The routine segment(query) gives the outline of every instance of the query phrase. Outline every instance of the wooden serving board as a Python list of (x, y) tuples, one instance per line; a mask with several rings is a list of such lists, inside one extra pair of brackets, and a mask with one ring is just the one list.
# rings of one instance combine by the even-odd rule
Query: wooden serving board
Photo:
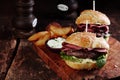
[(120, 42), (115, 39), (111, 37), (110, 36), (109, 42), (110, 46), (110, 50), (108, 56), (107, 62), (101, 69), (89, 70), (91, 71), (85, 70), (76, 70), (72, 69), (66, 65), (64, 61), (63, 61), (58, 53), (55, 53), (49, 50), (48, 48), (44, 47), (42, 49), (38, 47), (34, 46), (36, 47), (34, 47), (38, 54), (46, 64), (58, 74), (58, 77), (59, 75), (62, 79), (63, 80), (81, 80), (85, 79), (86, 80), (90, 79), (94, 80), (109, 79), (113, 78), (118, 77), (120, 76)]

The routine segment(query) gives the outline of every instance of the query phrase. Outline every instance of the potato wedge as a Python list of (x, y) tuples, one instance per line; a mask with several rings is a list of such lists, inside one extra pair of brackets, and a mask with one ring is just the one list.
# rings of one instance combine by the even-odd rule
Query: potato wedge
[(43, 35), (47, 35), (51, 33), (47, 31), (41, 31), (43, 32), (39, 32), (34, 34), (27, 39), (30, 41), (35, 41), (39, 39), (39, 38), (45, 36)]
[(54, 23), (50, 23), (46, 28), (46, 31), (52, 31), (49, 29), (53, 26), (60, 28), (62, 26), (58, 23), (56, 22), (52, 22)]
[(40, 38), (38, 38), (40, 39), (36, 41), (35, 44), (37, 46), (41, 46), (45, 45), (45, 43), (49, 38), (50, 40), (50, 35), (46, 35), (44, 36)]
[(56, 23), (51, 23), (53, 24), (49, 24), (47, 28), (48, 31), (52, 32), (53, 36), (63, 36), (61, 37), (65, 36), (71, 32), (73, 32), (73, 28), (70, 26), (66, 27), (62, 27), (60, 24)]
[(62, 36), (66, 35), (70, 32), (71, 32), (72, 27), (71, 29), (71, 27), (67, 27), (61, 28), (62, 27), (51, 26), (50, 29), (54, 34), (58, 36)]
[(45, 45), (45, 42), (49, 39), (50, 39), (51, 36), (50, 33), (46, 33), (46, 34), (39, 36), (39, 39), (33, 43), (37, 46), (41, 46)]

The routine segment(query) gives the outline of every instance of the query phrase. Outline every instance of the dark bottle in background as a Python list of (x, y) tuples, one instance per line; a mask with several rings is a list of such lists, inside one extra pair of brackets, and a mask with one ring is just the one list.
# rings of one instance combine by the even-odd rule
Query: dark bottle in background
[(71, 18), (72, 19), (76, 18), (78, 14), (77, 13), (78, 5), (78, 1), (76, 0), (58, 0), (57, 7), (58, 15), (62, 16), (60, 17)]
[(70, 18), (71, 19), (76, 18), (77, 14), (78, 5), (78, 1), (76, 0), (35, 0), (35, 4), (36, 3), (34, 8), (35, 10), (35, 12), (37, 16), (43, 18), (41, 17), (49, 18), (60, 19), (63, 18), (61, 19), (65, 18), (63, 19)]
[(35, 29), (37, 22), (37, 18), (33, 15), (32, 11), (33, 13), (33, 10), (34, 0), (16, 0), (16, 13), (14, 14), (16, 14), (13, 19), (13, 32), (15, 37), (18, 38), (27, 38), (34, 33), (35, 33)]
[(71, 26), (71, 23), (74, 23), (74, 21), (78, 15), (78, 1), (76, 0), (33, 0), (35, 1), (34, 12), (34, 13), (38, 19), (38, 23), (37, 28), (36, 30), (38, 31), (45, 30), (45, 27), (50, 23), (56, 21), (59, 23), (60, 23), (64, 25), (70, 24)]

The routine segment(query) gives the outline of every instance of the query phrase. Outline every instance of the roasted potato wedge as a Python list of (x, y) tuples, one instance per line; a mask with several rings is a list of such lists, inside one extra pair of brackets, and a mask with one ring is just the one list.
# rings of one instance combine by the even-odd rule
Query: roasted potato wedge
[(50, 36), (50, 34), (46, 34), (46, 35), (41, 36), (40, 35), (39, 40), (37, 40), (34, 44), (37, 46), (41, 46), (45, 45), (45, 42), (49, 39), (50, 39), (51, 34)]
[(51, 33), (47, 31), (41, 31), (43, 32), (39, 32), (34, 34), (30, 37), (29, 36), (28, 40), (33, 42), (36, 46), (41, 46), (45, 45), (45, 42), (49, 39), (51, 38)]
[(42, 31), (37, 33), (36, 33), (29, 37), (28, 40), (31, 41), (35, 41), (44, 36), (44, 35), (48, 35), (49, 34), (50, 36), (50, 32), (46, 31)]
[(70, 26), (66, 27), (62, 27), (60, 24), (56, 23), (51, 23), (53, 24), (49, 24), (47, 28), (46, 27), (47, 31), (51, 32), (53, 37), (55, 37), (58, 36), (56, 37), (60, 36), (64, 37), (71, 32), (73, 32), (73, 28)]

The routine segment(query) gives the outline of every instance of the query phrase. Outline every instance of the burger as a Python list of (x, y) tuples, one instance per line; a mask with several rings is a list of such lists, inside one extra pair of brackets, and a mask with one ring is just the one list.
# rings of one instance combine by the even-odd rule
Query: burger
[(62, 46), (61, 53), (60, 52), (61, 56), (61, 57), (69, 67), (70, 67), (77, 70), (85, 70), (83, 69), (89, 70), (97, 68), (100, 68), (104, 66), (106, 62), (108, 52), (109, 48), (109, 45), (106, 40), (102, 37), (96, 37), (96, 34), (95, 33), (87, 32), (77, 32), (73, 33), (66, 38), (66, 39), (62, 44), (63, 48)]
[(110, 35), (109, 32), (110, 19), (103, 13), (98, 11), (92, 10), (85, 10), (81, 12), (80, 16), (78, 16), (75, 22), (77, 25), (77, 30), (81, 32), (85, 31), (86, 26), (85, 28), (86, 24), (86, 19), (88, 22), (88, 32), (92, 32), (97, 34), (96, 35), (97, 37), (101, 37), (101, 36), (105, 38), (103, 39), (106, 39), (108, 41)]

